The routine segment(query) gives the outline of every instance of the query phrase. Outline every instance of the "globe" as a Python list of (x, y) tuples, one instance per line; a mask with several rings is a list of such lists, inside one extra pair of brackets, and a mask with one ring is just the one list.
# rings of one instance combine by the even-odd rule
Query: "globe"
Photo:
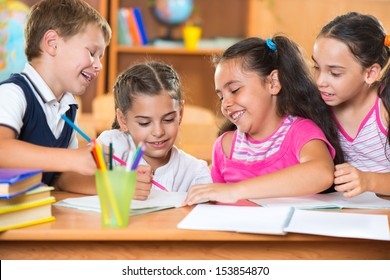
[(151, 6), (152, 13), (157, 20), (168, 27), (167, 36), (166, 34), (166, 39), (172, 39), (172, 28), (177, 25), (187, 20), (190, 16), (192, 12), (193, 8), (193, 0), (153, 0)]
[(24, 25), (30, 8), (21, 2), (10, 0), (0, 0), (0, 81), (7, 79), (11, 73), (20, 72), (22, 71), (27, 60), (24, 51)]

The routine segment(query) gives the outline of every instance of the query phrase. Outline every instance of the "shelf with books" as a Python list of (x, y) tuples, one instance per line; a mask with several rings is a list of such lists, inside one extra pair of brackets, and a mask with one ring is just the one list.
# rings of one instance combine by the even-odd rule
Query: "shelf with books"
[[(211, 55), (222, 52), (224, 48), (222, 48), (218, 45), (210, 45), (191, 51), (185, 49), (184, 46), (179, 47), (161, 46), (154, 46), (156, 40), (163, 38), (167, 28), (154, 18), (147, 0), (112, 0), (109, 7), (110, 13), (110, 22), (113, 32), (113, 36), (109, 48), (109, 64), (107, 85), (107, 89), (111, 92), (117, 76), (121, 72), (134, 63), (152, 59), (171, 64), (181, 77), (186, 102), (190, 104), (204, 107), (216, 112), (218, 99), (215, 97), (214, 90), (214, 80), (213, 82), (214, 71), (211, 61)], [(203, 31), (202, 39), (210, 40), (212, 38), (241, 38), (247, 36), (249, 20), (247, 16), (251, 0), (216, 0), (210, 1), (194, 0), (194, 5), (199, 13), (201, 18), (201, 23)], [(118, 44), (118, 10), (125, 7), (138, 7), (142, 13), (144, 21), (146, 33), (151, 44), (144, 46), (130, 46)], [(182, 37), (181, 32), (181, 26), (179, 25), (174, 28), (172, 33), (175, 42), (180, 42)], [(215, 16), (223, 11), (223, 16)]]
[(145, 46), (133, 46), (119, 45), (117, 48), (117, 52), (120, 53), (124, 53), (153, 54), (166, 54), (189, 55), (201, 55), (199, 56), (210, 55), (221, 52), (224, 50), (222, 48), (204, 49), (188, 50), (183, 47), (173, 47), (165, 48), (167, 47)]

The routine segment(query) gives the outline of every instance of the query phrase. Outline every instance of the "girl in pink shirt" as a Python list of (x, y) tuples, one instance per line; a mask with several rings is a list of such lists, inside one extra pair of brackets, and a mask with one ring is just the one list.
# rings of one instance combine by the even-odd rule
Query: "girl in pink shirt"
[(221, 111), (230, 123), (230, 128), (219, 137), (214, 145), (212, 169), (213, 184), (197, 185), (190, 188), (186, 201), (188, 205), (209, 201), (218, 201), (224, 203), (233, 203), (241, 199), (296, 196), (318, 193), (326, 190), (333, 184), (334, 157), (337, 162), (342, 162), (343, 158), (337, 138), (337, 129), (332, 120), (329, 109), (324, 105), (305, 61), (296, 44), (284, 36), (277, 36), (271, 39), (249, 38), (241, 41), (228, 48), (221, 56), (216, 58), (215, 85), (217, 95), (221, 102)]
[(344, 197), (352, 197), (367, 191), (390, 195), (390, 185), (389, 120), (390, 98), (390, 69), (388, 65), (390, 53), (390, 35), (386, 35), (384, 28), (374, 16), (351, 12), (337, 17), (323, 27), (315, 42), (313, 56), (316, 81), (322, 97), (326, 104), (331, 107), (339, 128), (340, 143), (345, 154), (347, 163), (336, 166), (334, 183), (337, 191), (344, 192)]

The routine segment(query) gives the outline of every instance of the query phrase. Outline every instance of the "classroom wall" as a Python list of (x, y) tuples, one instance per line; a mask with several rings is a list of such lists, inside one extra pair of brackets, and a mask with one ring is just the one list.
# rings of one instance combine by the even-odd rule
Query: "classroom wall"
[(308, 55), (310, 56), (312, 52), (312, 47), (316, 37), (321, 28), (328, 22), (338, 15), (351, 11), (359, 12), (376, 16), (382, 23), (390, 34), (390, 0), (250, 0), (248, 34), (250, 36), (258, 36), (267, 38), (278, 32), (283, 32), (303, 47)]

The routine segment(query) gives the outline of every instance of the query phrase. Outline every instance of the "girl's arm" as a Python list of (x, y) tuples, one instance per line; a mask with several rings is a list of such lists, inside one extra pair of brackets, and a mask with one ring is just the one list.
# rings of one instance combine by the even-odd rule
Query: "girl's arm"
[(300, 155), (300, 163), (267, 175), (260, 176), (234, 183), (228, 184), (213, 184), (193, 186), (189, 191), (186, 201), (187, 205), (209, 201), (217, 201), (225, 203), (234, 203), (239, 200), (246, 199), (280, 197), (299, 196), (317, 193), (323, 191), (332, 185), (334, 168), (333, 162), (327, 146), (322, 140), (312, 140), (305, 144), (301, 150)]
[(336, 166), (335, 177), (334, 183), (337, 185), (335, 189), (340, 192), (344, 192), (344, 196), (348, 198), (356, 196), (364, 192), (369, 191), (377, 193), (386, 195), (390, 195), (390, 173), (363, 172), (349, 164), (345, 163)]

